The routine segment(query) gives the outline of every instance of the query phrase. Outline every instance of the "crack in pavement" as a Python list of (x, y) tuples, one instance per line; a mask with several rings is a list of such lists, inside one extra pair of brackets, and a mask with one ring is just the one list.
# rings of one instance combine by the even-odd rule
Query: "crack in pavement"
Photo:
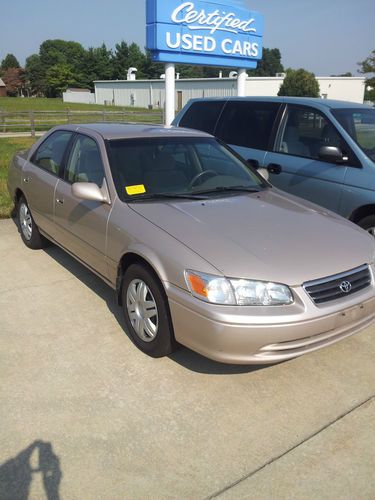
[(210, 500), (214, 498), (218, 498), (222, 494), (236, 486), (242, 482), (252, 477), (259, 472), (267, 467), (290, 453), (299, 447), (312, 439), (333, 425), (358, 409), (364, 406), (375, 399), (375, 394), (346, 412), (340, 415), (335, 419), (331, 421), (312, 434), (308, 436), (300, 442), (295, 445), (281, 454), (277, 456), (272, 458), (265, 463), (241, 478), (218, 491), (207, 497), (206, 496), (206, 500)]

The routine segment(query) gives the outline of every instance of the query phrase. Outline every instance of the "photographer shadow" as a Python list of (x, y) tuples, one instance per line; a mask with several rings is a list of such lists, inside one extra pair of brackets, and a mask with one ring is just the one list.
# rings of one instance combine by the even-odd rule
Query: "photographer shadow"
[(40, 473), (42, 478), (43, 486), (47, 500), (57, 500), (60, 498), (59, 493), (59, 485), (62, 477), (62, 473), (60, 469), (60, 461), (57, 455), (53, 451), (51, 443), (37, 440), (28, 447), (22, 451), (15, 457), (10, 459), (0, 466), (0, 498), (3, 500), (25, 500), (29, 499), (30, 487), (33, 480), (33, 475)]

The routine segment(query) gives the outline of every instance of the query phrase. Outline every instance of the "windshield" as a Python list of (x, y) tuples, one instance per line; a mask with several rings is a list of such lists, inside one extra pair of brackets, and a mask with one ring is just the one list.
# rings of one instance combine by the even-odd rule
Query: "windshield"
[(251, 168), (217, 140), (212, 138), (152, 138), (111, 140), (107, 142), (107, 148), (111, 169), (117, 192), (122, 201), (132, 201), (151, 198), (160, 199), (167, 196), (185, 198), (194, 198), (199, 199), (199, 193), (222, 193), (233, 188), (233, 195), (240, 190), (258, 191), (267, 185)]
[(356, 109), (352, 108), (346, 109), (336, 109), (332, 110), (333, 114), (343, 127), (371, 160), (375, 162), (375, 109), (366, 109), (360, 108)]

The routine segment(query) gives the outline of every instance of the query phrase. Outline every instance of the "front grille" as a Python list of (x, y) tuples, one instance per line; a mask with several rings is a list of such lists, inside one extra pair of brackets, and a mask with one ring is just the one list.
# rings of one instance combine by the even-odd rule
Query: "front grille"
[(347, 272), (317, 280), (307, 282), (303, 284), (305, 290), (313, 301), (314, 303), (319, 304), (338, 299), (350, 295), (351, 295), (371, 285), (371, 276), (369, 268), (366, 264)]

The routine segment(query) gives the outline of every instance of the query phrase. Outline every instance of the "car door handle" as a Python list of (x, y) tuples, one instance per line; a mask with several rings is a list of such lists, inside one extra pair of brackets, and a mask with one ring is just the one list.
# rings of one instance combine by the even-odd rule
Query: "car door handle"
[(282, 172), (282, 168), (281, 165), (275, 163), (271, 163), (266, 166), (268, 167), (266, 167), (269, 173), (278, 175), (279, 174)]
[(56, 198), (56, 203), (61, 204), (59, 205), (63, 205), (64, 203), (64, 199), (62, 198)]
[(32, 179), (31, 177), (24, 177), (23, 180), (25, 183), (29, 183)]

